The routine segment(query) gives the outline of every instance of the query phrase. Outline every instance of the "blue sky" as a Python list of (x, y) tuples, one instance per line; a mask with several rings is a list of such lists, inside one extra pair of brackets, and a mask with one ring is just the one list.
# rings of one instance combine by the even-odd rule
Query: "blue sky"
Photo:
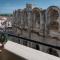
[(26, 3), (32, 3), (34, 5), (32, 6), (37, 6), (37, 7), (45, 9), (49, 7), (47, 6), (55, 5), (56, 6), (60, 6), (60, 0), (0, 0), (0, 13), (12, 13), (13, 11), (13, 10), (21, 8), (22, 10), (24, 8)]

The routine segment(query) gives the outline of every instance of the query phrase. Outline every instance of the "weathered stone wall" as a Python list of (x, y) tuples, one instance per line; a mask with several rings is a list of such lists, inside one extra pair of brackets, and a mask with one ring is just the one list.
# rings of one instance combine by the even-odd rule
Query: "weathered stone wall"
[[(52, 6), (47, 9), (45, 10), (42, 10), (38, 8), (35, 8), (31, 9), (33, 8), (30, 9), (26, 8), (22, 10), (18, 10), (13, 13), (13, 19), (14, 17), (13, 21), (14, 23), (13, 24), (13, 28), (15, 28), (14, 32), (15, 30), (16, 32), (16, 34), (23, 37), (29, 38), (33, 40), (46, 43), (57, 46), (60, 46), (60, 37), (59, 39), (60, 35), (60, 32), (59, 34), (60, 30), (60, 20), (59, 22), (60, 18), (60, 8), (56, 6)], [(47, 50), (49, 47), (44, 46), (40, 45), (36, 44), (37, 43), (33, 43), (28, 41), (27, 43), (26, 41), (26, 45), (27, 45), (33, 48), (43, 51), (47, 52)], [(19, 40), (23, 43), (20, 44), (25, 44), (24, 41), (23, 40)], [(37, 45), (38, 45), (38, 49), (37, 46)], [(44, 37), (45, 35), (45, 39)]]

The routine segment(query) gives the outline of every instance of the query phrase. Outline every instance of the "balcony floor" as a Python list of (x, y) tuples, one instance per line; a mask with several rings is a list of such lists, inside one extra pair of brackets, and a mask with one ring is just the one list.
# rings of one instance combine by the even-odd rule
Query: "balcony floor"
[(11, 53), (6, 50), (2, 49), (3, 50), (0, 54), (0, 60), (25, 60), (25, 59), (21, 57), (21, 58)]

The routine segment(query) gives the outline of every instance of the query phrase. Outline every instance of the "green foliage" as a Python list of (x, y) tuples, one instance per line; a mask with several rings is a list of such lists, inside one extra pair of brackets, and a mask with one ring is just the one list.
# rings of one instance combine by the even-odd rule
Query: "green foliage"
[(12, 14), (0, 14), (0, 16), (12, 16)]
[(0, 43), (2, 43), (6, 41), (6, 37), (5, 34), (0, 34)]

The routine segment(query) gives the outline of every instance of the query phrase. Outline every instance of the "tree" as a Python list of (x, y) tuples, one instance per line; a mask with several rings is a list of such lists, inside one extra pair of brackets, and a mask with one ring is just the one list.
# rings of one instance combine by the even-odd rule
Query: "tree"
[(6, 41), (6, 37), (5, 34), (2, 33), (0, 36), (0, 43), (2, 43), (2, 44)]

